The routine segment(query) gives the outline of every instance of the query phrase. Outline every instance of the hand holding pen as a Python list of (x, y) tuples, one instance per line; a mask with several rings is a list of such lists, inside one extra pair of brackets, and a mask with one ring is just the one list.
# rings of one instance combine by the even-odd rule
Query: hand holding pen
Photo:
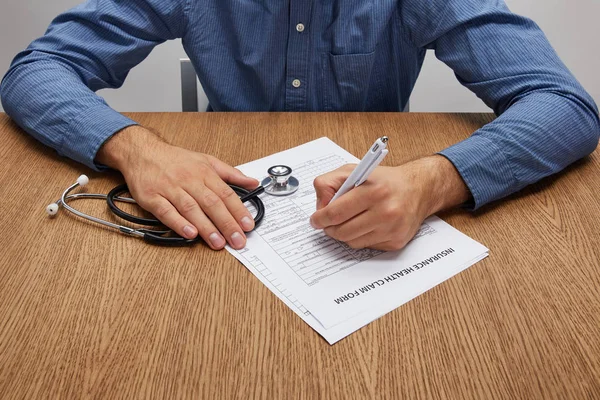
[(401, 249), (412, 239), (425, 219), (438, 211), (464, 203), (469, 197), (469, 192), (464, 182), (452, 164), (444, 157), (440, 155), (429, 156), (395, 167), (378, 166), (388, 152), (388, 142), (385, 136), (375, 142), (357, 166), (350, 164), (316, 178), (314, 182), (317, 195), (317, 210), (310, 218), (311, 225), (316, 229), (323, 229), (326, 234), (338, 240), (345, 242), (352, 248), (370, 248), (388, 251)]

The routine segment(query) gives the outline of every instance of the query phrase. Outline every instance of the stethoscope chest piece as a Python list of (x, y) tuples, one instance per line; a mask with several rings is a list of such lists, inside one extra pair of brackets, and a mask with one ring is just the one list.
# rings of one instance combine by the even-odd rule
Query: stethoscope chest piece
[(261, 185), (268, 194), (278, 196), (284, 196), (289, 195), (297, 191), (299, 186), (299, 182), (297, 178), (291, 176), (292, 170), (289, 166), (280, 165), (270, 167), (267, 172), (269, 176), (264, 179), (261, 183)]

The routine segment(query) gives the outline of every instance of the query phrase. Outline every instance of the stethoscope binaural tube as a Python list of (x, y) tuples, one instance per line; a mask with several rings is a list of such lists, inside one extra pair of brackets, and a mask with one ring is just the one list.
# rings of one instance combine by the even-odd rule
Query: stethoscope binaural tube
[[(78, 178), (76, 183), (68, 187), (63, 193), (58, 201), (47, 206), (46, 209), (48, 215), (53, 216), (57, 214), (60, 206), (64, 207), (67, 210), (75, 215), (90, 221), (118, 230), (123, 233), (142, 238), (144, 237), (144, 232), (128, 227), (116, 224), (84, 213), (74, 208), (67, 203), (70, 200), (85, 198), (90, 199), (106, 199), (107, 196), (102, 194), (94, 194), (84, 193), (70, 194), (71, 191), (78, 187), (84, 187), (89, 183), (89, 179), (86, 175), (82, 175)], [(135, 200), (130, 198), (119, 198), (118, 201), (133, 203), (135, 203)]]

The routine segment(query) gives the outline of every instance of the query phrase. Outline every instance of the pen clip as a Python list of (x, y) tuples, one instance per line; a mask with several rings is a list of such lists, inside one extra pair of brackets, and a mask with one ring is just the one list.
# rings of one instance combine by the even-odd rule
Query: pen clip
[(360, 185), (366, 181), (375, 168), (378, 166), (388, 153), (388, 149), (384, 149), (381, 153), (369, 166), (361, 176), (357, 182), (355, 183), (355, 187)]

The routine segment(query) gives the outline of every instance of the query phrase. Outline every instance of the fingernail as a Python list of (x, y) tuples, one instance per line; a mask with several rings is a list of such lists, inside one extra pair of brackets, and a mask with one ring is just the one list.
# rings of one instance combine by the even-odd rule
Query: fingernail
[(313, 227), (314, 229), (318, 229), (318, 228), (314, 222), (313, 221), (311, 217), (309, 220), (309, 222), (312, 228)]
[(241, 221), (243, 229), (246, 231), (250, 231), (253, 229), (254, 225), (254, 221), (250, 218), (246, 216), (244, 216)]
[(234, 232), (231, 237), (232, 244), (234, 248), (239, 249), (243, 247), (244, 245), (244, 239), (240, 233), (236, 232)]
[(183, 228), (183, 231), (186, 237), (190, 239), (194, 238), (197, 234), (196, 230), (191, 226), (187, 225)]
[(218, 248), (224, 247), (225, 241), (218, 233), (214, 232), (211, 235), (210, 233), (209, 239), (213, 246), (213, 247)]

